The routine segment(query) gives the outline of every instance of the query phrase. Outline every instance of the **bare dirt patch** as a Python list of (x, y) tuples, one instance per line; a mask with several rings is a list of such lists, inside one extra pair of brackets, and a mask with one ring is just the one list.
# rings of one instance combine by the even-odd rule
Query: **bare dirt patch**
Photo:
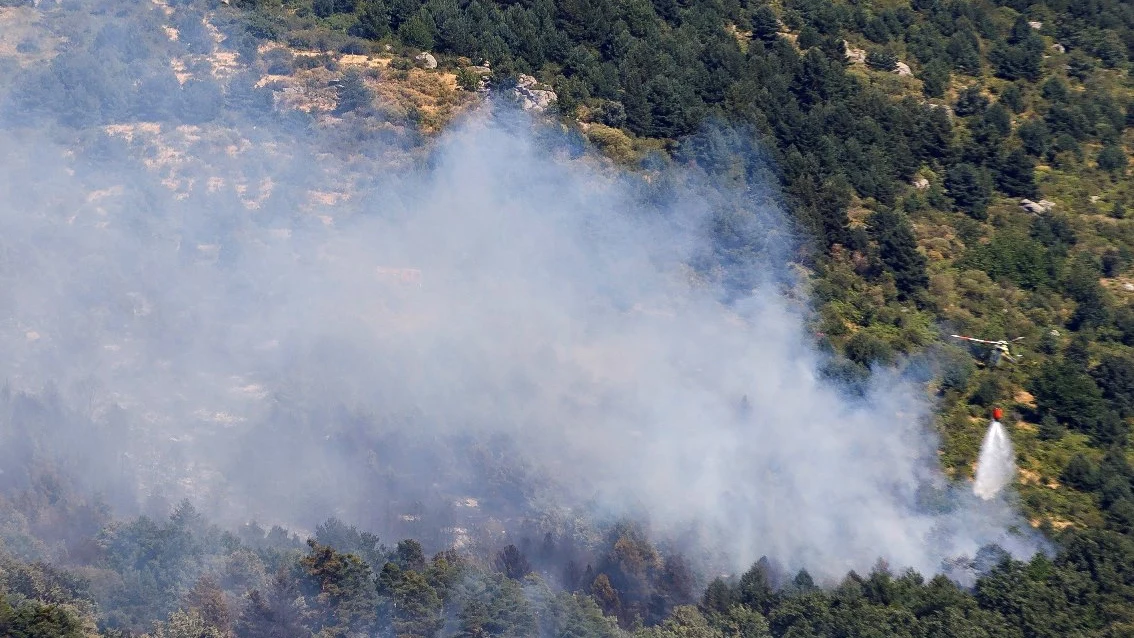
[(45, 29), (41, 27), (39, 11), (32, 7), (0, 7), (0, 56), (17, 60), (21, 66), (31, 66), (40, 64), (56, 56), (56, 47), (64, 41), (53, 36)]
[(1041, 526), (1045, 519), (1051, 526), (1051, 527), (1057, 530), (1063, 530), (1069, 527), (1073, 527), (1075, 526), (1073, 522), (1065, 520), (1052, 518), (1044, 519), (1034, 518), (1029, 520), (1030, 526), (1037, 528)]
[(380, 58), (357, 54), (344, 54), (338, 61), (341, 66), (351, 66), (381, 69), (388, 67), (391, 60), (390, 58)]
[(1032, 408), (1036, 408), (1035, 398), (1032, 394), (1022, 389), (1020, 389), (1014, 394), (1013, 399), (1017, 404), (1023, 405)]

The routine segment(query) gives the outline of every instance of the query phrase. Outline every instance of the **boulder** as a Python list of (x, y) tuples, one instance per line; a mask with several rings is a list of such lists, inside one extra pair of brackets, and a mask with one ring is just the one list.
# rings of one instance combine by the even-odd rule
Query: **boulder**
[(1058, 43), (1051, 44), (1051, 49), (1057, 53), (1062, 54), (1066, 52), (1065, 48), (1062, 44)]
[(861, 49), (853, 49), (845, 39), (843, 42), (846, 58), (853, 63), (865, 63), (866, 55), (866, 51)]
[(543, 112), (558, 98), (554, 91), (532, 88), (537, 85), (537, 79), (531, 76), (522, 74), (518, 78), (514, 94), (524, 110), (533, 110), (539, 112)]
[(914, 179), (911, 184), (917, 190), (925, 190), (929, 188), (929, 180), (924, 177), (919, 176)]
[(912, 71), (908, 64), (900, 61), (896, 63), (896, 66), (893, 72), (900, 76), (913, 76)]
[(1029, 199), (1022, 199), (1020, 202), (1020, 206), (1024, 209), (1034, 214), (1040, 214), (1048, 212), (1055, 207), (1055, 203), (1045, 199), (1038, 202), (1033, 201)]
[(432, 69), (437, 68), (438, 64), (436, 59), (430, 52), (423, 52), (414, 57), (415, 61), (421, 63), (425, 68)]
[(1038, 30), (1042, 29), (1043, 23), (1039, 21), (1029, 21), (1028, 24), (1032, 29), (1037, 30)]

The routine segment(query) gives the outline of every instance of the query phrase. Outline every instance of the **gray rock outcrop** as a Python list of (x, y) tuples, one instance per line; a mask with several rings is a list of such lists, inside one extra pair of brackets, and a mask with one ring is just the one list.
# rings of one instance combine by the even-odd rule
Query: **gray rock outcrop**
[(554, 91), (542, 89), (536, 89), (537, 81), (534, 77), (526, 75), (520, 75), (514, 93), (524, 110), (533, 110), (537, 112), (543, 112), (558, 98)]

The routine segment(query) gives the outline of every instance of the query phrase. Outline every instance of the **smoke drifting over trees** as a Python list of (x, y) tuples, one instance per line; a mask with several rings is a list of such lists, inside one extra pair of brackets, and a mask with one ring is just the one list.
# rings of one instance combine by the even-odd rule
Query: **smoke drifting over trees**
[[(159, 512), (184, 497), (228, 525), (256, 520), (307, 529), (332, 516), (384, 533), (411, 534), (441, 547), (498, 528), (564, 532), (586, 519), (635, 518), (710, 562), (737, 569), (764, 555), (822, 578), (869, 567), (878, 559), (935, 572), (944, 560), (995, 542), (1029, 556), (1034, 542), (1005, 531), (1018, 522), (1005, 502), (983, 503), (947, 485), (938, 471), (921, 388), (884, 370), (862, 396), (850, 395), (819, 374), (824, 358), (810, 346), (788, 261), (795, 244), (758, 154), (734, 132), (714, 128), (684, 143), (676, 166), (661, 162), (639, 174), (618, 173), (580, 149), (572, 138), (492, 104), (470, 115), (422, 155), (393, 130), (355, 119), (320, 121), (293, 113), (268, 114), (265, 95), (249, 74), (217, 67), (216, 51), (237, 46), (210, 31), (190, 7), (127, 3), (95, 12), (93, 3), (67, 2), (49, 19), (55, 56), (4, 74), (0, 230), (3, 373), (8, 380), (0, 416), (0, 482), (22, 489), (42, 466), (62, 467), (124, 514)], [(180, 39), (167, 38), (166, 24), (178, 24)]]

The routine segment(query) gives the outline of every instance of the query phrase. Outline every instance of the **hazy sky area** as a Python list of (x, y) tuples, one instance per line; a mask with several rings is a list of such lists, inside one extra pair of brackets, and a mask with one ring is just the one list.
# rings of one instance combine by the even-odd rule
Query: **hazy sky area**
[[(652, 170), (649, 182), (574, 151), (558, 134), (511, 112), (482, 108), (439, 138), (424, 157), (371, 137), (364, 157), (323, 153), (354, 124), (304, 126), (244, 111), (240, 101), (224, 100), (221, 113), (198, 124), (153, 120), (138, 99), (119, 105), (112, 122), (66, 123), (60, 114), (31, 117), (23, 94), (30, 83), (63, 102), (85, 93), (73, 84), (155, 74), (186, 53), (166, 40), (161, 11), (140, 6), (128, 27), (106, 35), (148, 43), (148, 54), (94, 74), (35, 69), (4, 77), (5, 126), (0, 134), (0, 367), (12, 393), (39, 396), (35, 405), (8, 397), (0, 432), (4, 464), (27, 458), (58, 459), (127, 515), (185, 497), (227, 525), (255, 519), (309, 530), (329, 515), (385, 532), (413, 507), (455, 525), (469, 516), (569, 518), (580, 511), (599, 518), (646, 515), (659, 536), (678, 535), (741, 568), (762, 555), (821, 576), (868, 569), (879, 558), (932, 573), (943, 560), (996, 541), (1024, 557), (1035, 542), (1005, 534), (1010, 524), (1029, 529), (1004, 499), (982, 502), (966, 486), (948, 487), (939, 470), (924, 388), (882, 369), (865, 398), (850, 397), (824, 380), (802, 318), (806, 303), (783, 295), (793, 237), (767, 183), (734, 188), (691, 168)], [(96, 41), (110, 18), (72, 11), (62, 23)], [(208, 81), (230, 96), (246, 77), (220, 74)], [(74, 42), (58, 55), (82, 56), (84, 43)], [(58, 88), (35, 73), (68, 78)], [(462, 498), (477, 498), (477, 507), (452, 505)], [(32, 430), (51, 444), (28, 442)]]

